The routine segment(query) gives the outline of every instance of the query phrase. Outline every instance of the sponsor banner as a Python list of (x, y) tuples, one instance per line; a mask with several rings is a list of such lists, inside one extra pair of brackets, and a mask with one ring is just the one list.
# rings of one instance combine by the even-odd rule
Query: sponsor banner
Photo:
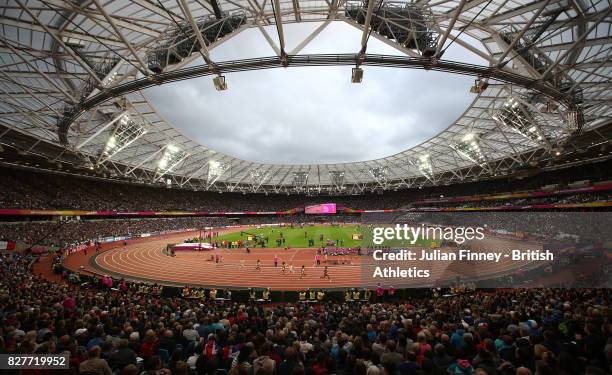
[(268, 215), (288, 215), (303, 211), (303, 209), (294, 209), (286, 211), (270, 211), (222, 212), (185, 211), (145, 211), (131, 212), (109, 211), (94, 211), (72, 210), (33, 210), (11, 209), (0, 209), (0, 215), (4, 215), (19, 216), (23, 215), (46, 216), (232, 216), (230, 215), (241, 216)]

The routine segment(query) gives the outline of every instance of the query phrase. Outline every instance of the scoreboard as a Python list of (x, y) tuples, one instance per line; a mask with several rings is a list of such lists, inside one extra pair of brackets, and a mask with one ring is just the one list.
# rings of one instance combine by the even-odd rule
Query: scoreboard
[(322, 204), (307, 206), (305, 208), (305, 213), (308, 214), (335, 214), (336, 212), (336, 204), (334, 203), (324, 203), (326, 204)]

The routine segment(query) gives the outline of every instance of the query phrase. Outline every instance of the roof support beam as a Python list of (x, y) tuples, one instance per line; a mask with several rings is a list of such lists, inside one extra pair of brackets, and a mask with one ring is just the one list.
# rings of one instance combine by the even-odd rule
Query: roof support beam
[[(612, 44), (612, 36), (608, 36), (604, 37), (596, 38), (588, 40), (584, 40), (583, 47), (597, 46), (602, 45)], [(548, 52), (560, 50), (564, 50), (570, 48), (573, 42), (569, 42), (567, 43), (562, 43), (547, 45), (539, 46), (538, 49), (543, 52)]]
[(75, 61), (79, 62), (79, 65), (85, 70), (101, 85), (102, 83), (96, 72), (91, 69), (86, 62), (85, 62), (73, 52), (71, 48), (65, 45), (65, 44), (60, 37), (42, 22), (40, 20), (21, 0), (15, 0), (20, 7), (37, 23), (60, 45), (62, 46), (66, 53), (68, 53)]
[(368, 37), (371, 27), (371, 22), (374, 4), (374, 0), (369, 0), (365, 19), (363, 29), (361, 41), (361, 47), (360, 54), (365, 54), (367, 47), (367, 41)]
[(152, 1), (144, 0), (131, 0), (131, 1), (152, 12), (162, 17), (171, 21), (180, 21), (184, 20), (178, 15), (177, 15), (168, 9), (165, 10), (156, 5)]
[(109, 122), (104, 125), (98, 129), (95, 133), (90, 136), (78, 145), (76, 147), (77, 150), (81, 149), (81, 148), (87, 144), (92, 140), (99, 135), (105, 130), (111, 126), (124, 116), (123, 115), (127, 113), (127, 111), (123, 111), (120, 113)]
[(279, 40), (281, 57), (286, 56), (285, 49), (285, 42), (284, 35), (282, 18), (280, 2), (279, 0), (272, 0), (274, 6), (274, 10), (275, 24), (277, 29)]
[(583, 34), (579, 36), (569, 48), (565, 50), (559, 55), (554, 63), (549, 66), (543, 74), (542, 77), (544, 80), (549, 75), (556, 66), (563, 62), (566, 57), (571, 53), (572, 53), (573, 49), (580, 45), (587, 38), (589, 34), (599, 26), (600, 22), (606, 18), (612, 11), (612, 7), (609, 7), (607, 11), (602, 14)]
[(525, 24), (521, 31), (517, 34), (502, 54), (497, 60), (496, 65), (498, 66), (502, 63), (504, 59), (514, 48), (516, 44), (530, 28), (547, 6), (550, 2), (550, 0), (546, 0), (543, 5), (539, 8), (529, 21)]
[(491, 17), (487, 20), (487, 24), (494, 24), (523, 14), (537, 9), (544, 3), (549, 1), (547, 0), (541, 0), (517, 8), (510, 11), (499, 14), (497, 16)]
[(152, 153), (134, 167), (127, 169), (127, 171), (123, 174), (126, 176), (142, 166), (146, 163), (151, 160), (157, 155), (166, 149), (166, 147), (161, 147), (163, 148), (160, 148), (156, 151)]
[(210, 66), (215, 66), (209, 56), (209, 52), (206, 45), (205, 41), (197, 24), (195, 20), (192, 15), (191, 11), (186, 0), (179, 0), (180, 2), (181, 8), (187, 20), (190, 24), (193, 30), (200, 45), (200, 49), (199, 51), (203, 58), (206, 63)]
[(222, 13), (219, 5), (217, 1), (218, 0), (209, 0), (210, 3), (213, 9), (214, 14), (217, 19), (221, 19), (222, 17)]
[[(486, 60), (490, 63), (494, 63), (495, 60), (488, 54), (480, 50), (472, 45), (457, 37), (449, 33), (448, 38), (454, 42), (480, 57)], [(439, 32), (443, 32), (438, 26), (433, 26), (434, 30)], [(415, 57), (421, 57), (419, 54)]]
[(101, 4), (99, 0), (94, 0), (95, 5), (100, 11), (104, 17), (109, 23), (116, 34), (122, 41), (141, 66), (141, 69), (139, 69), (145, 76), (149, 75), (149, 71), (146, 64), (142, 59), (129, 41), (125, 37), (112, 18), (106, 11)]
[(310, 34), (292, 50), (289, 54), (290, 55), (296, 55), (315, 38), (331, 23), (332, 19), (333, 18), (330, 18), (326, 20)]
[(269, 34), (263, 27), (259, 21), (260, 20), (256, 20), (255, 23), (259, 30), (266, 40), (277, 56), (280, 56), (281, 54), (279, 47), (276, 44)]
[(299, 4), (299, 0), (292, 0), (294, 15), (296, 22), (301, 22), (301, 17)]
[(2, 41), (8, 49), (26, 64), (39, 74), (43, 78), (48, 82), (60, 92), (66, 96), (71, 102), (76, 103), (77, 101), (74, 97), (56, 82), (52, 79), (46, 74), (40, 70), (36, 64), (33, 64), (27, 60), (7, 41), (3, 39)]
[[(47, 27), (43, 27), (39, 24), (31, 24), (33, 23), (12, 19), (8, 17), (4, 17), (2, 20), (3, 25), (12, 26), (18, 28), (27, 29), (35, 32), (48, 33), (52, 36), (55, 34), (60, 34), (66, 37), (73, 38), (93, 43), (98, 43), (100, 41), (109, 46), (113, 46), (119, 48), (124, 47), (123, 43), (120, 41), (97, 36), (95, 38), (91, 35), (72, 31), (64, 30), (60, 31), (55, 29), (50, 29)], [(52, 30), (50, 32), (46, 30)]]
[(455, 23), (461, 12), (467, 0), (461, 0), (461, 1), (455, 10), (452, 18), (449, 22), (448, 26), (445, 31), (437, 45), (436, 50), (434, 56), (438, 57), (450, 33), (453, 28)]
[[(85, 3), (79, 7), (69, 1), (61, 0), (43, 0), (48, 5), (52, 5), (60, 9), (64, 9), (74, 13), (83, 15), (97, 21), (103, 21), (104, 17), (87, 8), (89, 4)], [(147, 35), (151, 37), (158, 37), (161, 33), (140, 25), (134, 22), (130, 22), (123, 19), (114, 19), (114, 21), (118, 26)]]
[(20, 96), (24, 97), (28, 97), (28, 96), (52, 112), (59, 117), (59, 112), (54, 108), (44, 101), (39, 97), (40, 93), (35, 93), (26, 85), (22, 85), (18, 83), (7, 74), (1, 71), (0, 73), (7, 79), (23, 88), (28, 94), (20, 93), (19, 94), (11, 93), (7, 97), (18, 98)]

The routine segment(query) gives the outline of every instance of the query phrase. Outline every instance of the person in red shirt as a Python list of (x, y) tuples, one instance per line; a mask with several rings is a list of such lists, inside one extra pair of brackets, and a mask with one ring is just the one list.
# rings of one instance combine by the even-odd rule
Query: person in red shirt
[(140, 350), (139, 355), (143, 358), (149, 358), (157, 353), (157, 347), (159, 343), (159, 340), (153, 330), (149, 330), (145, 333), (145, 337), (141, 346), (140, 345)]
[(384, 289), (379, 282), (376, 287), (376, 293), (377, 299), (381, 299), (383, 297), (384, 293)]
[(417, 341), (419, 345), (419, 350), (417, 354), (417, 362), (420, 366), (421, 365), (426, 355), (426, 353), (432, 350), (431, 346), (426, 340), (426, 336), (425, 332), (422, 331), (417, 334)]

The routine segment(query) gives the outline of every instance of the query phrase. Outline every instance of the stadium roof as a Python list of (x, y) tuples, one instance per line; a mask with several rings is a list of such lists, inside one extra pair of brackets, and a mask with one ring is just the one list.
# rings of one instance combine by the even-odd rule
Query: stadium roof
[[(106, 176), (189, 188), (225, 191), (345, 194), (482, 179), (523, 167), (550, 163), (572, 147), (577, 133), (594, 131), (610, 124), (612, 62), (610, 58), (612, 10), (610, 1), (584, 0), (442, 0), (367, 2), (356, 1), (254, 0), (35, 0), (10, 0), (1, 4), (0, 143), (23, 152), (43, 156), (59, 167), (63, 163), (98, 171)], [(210, 74), (219, 90), (235, 71), (323, 65), (352, 65), (355, 82), (368, 65), (445, 71), (474, 76), (475, 99), (469, 108), (443, 132), (419, 145), (398, 154), (371, 161), (337, 164), (299, 165), (262, 164), (218, 153), (184, 136), (155, 109), (140, 90), (156, 85)], [(230, 62), (212, 61), (208, 52), (247, 28), (259, 29), (278, 55)], [(332, 22), (345, 22), (363, 31), (361, 40), (355, 40), (355, 55), (300, 55), (300, 50)], [(283, 23), (318, 22), (320, 26), (292, 51), (285, 50)], [(477, 66), (444, 60), (443, 51), (453, 42), (489, 62), (489, 66)], [(374, 37), (398, 49), (398, 56), (367, 55), (367, 38)], [(264, 26), (275, 25), (276, 37), (272, 38)], [(201, 57), (205, 65), (185, 67)], [(610, 141), (603, 135), (593, 145)]]

